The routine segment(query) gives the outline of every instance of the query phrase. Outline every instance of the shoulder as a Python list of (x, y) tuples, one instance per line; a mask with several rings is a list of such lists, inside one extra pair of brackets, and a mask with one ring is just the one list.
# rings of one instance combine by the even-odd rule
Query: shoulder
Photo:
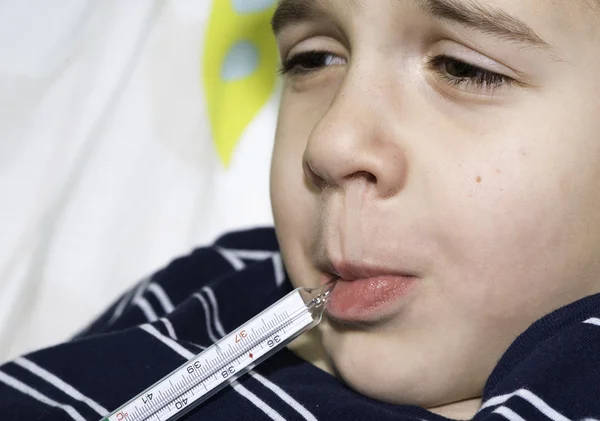
[(514, 413), (525, 419), (537, 419), (544, 414), (555, 420), (581, 419), (600, 414), (600, 326), (600, 294), (583, 299), (552, 312), (535, 323), (514, 342), (504, 355), (489, 379), (484, 392), (484, 403), (480, 413), (490, 413), (503, 414)]
[[(190, 253), (176, 258), (159, 270), (145, 277), (123, 294), (100, 316), (89, 326), (77, 335), (78, 339), (85, 336), (123, 329), (154, 321), (161, 317), (178, 309), (190, 309), (183, 304), (200, 300), (199, 304), (221, 300), (236, 301), (234, 291), (243, 291), (250, 285), (261, 286), (267, 296), (275, 296), (280, 292), (274, 287), (283, 285), (286, 278), (273, 228), (255, 228), (227, 233), (218, 238), (211, 244), (193, 249)], [(261, 297), (255, 297), (257, 302), (261, 303)], [(272, 289), (273, 294), (267, 294)]]
[(269, 227), (229, 232), (221, 236), (215, 240), (213, 244), (196, 248), (190, 253), (174, 260), (162, 270), (153, 275), (153, 279), (158, 282), (164, 281), (171, 278), (184, 279), (192, 276), (195, 283), (202, 282), (208, 282), (215, 278), (219, 278), (228, 273), (240, 270), (261, 261), (279, 257), (279, 249), (274, 229)]
[(278, 299), (289, 289), (281, 263), (273, 229), (263, 228), (229, 233), (219, 238), (211, 245), (195, 249), (189, 254), (174, 260), (163, 269), (144, 279), (120, 297), (92, 325), (73, 340), (37, 351), (0, 366), (0, 419), (25, 420), (41, 418), (52, 420), (73, 419), (97, 419), (161, 378)]
[[(153, 278), (168, 275), (175, 271), (179, 275), (184, 275), (188, 270), (193, 270), (196, 277), (200, 275), (204, 278), (210, 278), (245, 266), (250, 263), (267, 259), (278, 253), (278, 245), (274, 230), (270, 227), (263, 227), (229, 232), (219, 237), (211, 244), (198, 247), (187, 254), (174, 259), (160, 271), (153, 275)], [(198, 266), (202, 267), (202, 271), (195, 270)]]
[(214, 243), (214, 247), (228, 247), (241, 249), (262, 250), (269, 250), (274, 251), (279, 250), (274, 228), (270, 227), (259, 227), (250, 229), (229, 232), (219, 237)]

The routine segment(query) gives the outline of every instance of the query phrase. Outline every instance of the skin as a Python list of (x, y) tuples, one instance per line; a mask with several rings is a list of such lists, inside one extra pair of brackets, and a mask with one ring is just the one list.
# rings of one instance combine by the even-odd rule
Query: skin
[[(552, 47), (544, 49), (529, 47), (453, 23), (433, 19), (412, 2), (381, 0), (356, 1), (332, 0), (315, 18), (286, 27), (277, 37), (282, 60), (313, 49), (331, 52), (320, 66), (309, 65), (311, 73), (286, 73), (272, 164), (271, 191), (276, 230), (286, 267), (294, 286), (316, 286), (327, 272), (327, 263), (346, 261), (375, 265), (416, 275), (415, 286), (387, 315), (372, 323), (340, 323), (326, 317), (318, 330), (289, 346), (299, 355), (335, 375), (361, 394), (386, 402), (417, 405), (447, 416), (468, 419), (476, 413), (486, 379), (512, 341), (538, 318), (566, 304), (600, 291), (600, 56), (597, 51), (600, 40), (599, 15), (585, 2), (537, 0), (480, 0), (481, 4), (498, 8), (524, 21)], [(513, 79), (514, 83), (480, 87), (470, 82), (448, 83), (442, 76), (450, 68), (426, 66), (427, 57), (444, 54)]]

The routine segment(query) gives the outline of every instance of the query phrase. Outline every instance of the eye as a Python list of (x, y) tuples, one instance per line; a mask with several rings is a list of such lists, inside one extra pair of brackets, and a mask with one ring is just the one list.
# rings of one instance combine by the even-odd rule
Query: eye
[(514, 79), (467, 63), (449, 56), (443, 55), (433, 57), (429, 57), (427, 65), (432, 70), (436, 72), (441, 80), (451, 85), (469, 89), (476, 89), (486, 91), (492, 91), (503, 86), (509, 86), (515, 83)]
[(280, 74), (294, 76), (307, 74), (315, 72), (323, 68), (335, 65), (342, 65), (346, 64), (346, 60), (333, 53), (326, 51), (318, 51), (314, 50), (297, 53), (282, 62), (279, 71)]

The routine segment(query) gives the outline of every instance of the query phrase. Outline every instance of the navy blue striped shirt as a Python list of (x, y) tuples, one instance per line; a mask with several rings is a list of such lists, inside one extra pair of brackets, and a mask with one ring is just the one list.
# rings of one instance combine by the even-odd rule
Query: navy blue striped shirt
[[(91, 325), (68, 342), (32, 353), (0, 366), (0, 420), (98, 420), (267, 307), (292, 289), (284, 270), (273, 229), (265, 228), (229, 234), (222, 237), (211, 247), (200, 248), (140, 282), (128, 291)], [(494, 369), (485, 386), (482, 407), (473, 420), (575, 420), (600, 419), (600, 294), (583, 299), (555, 311), (539, 320), (515, 340)], [(425, 420), (438, 421), (447, 419), (417, 407), (387, 404), (367, 398), (348, 388), (336, 379), (284, 349), (274, 356), (185, 416), (186, 420)]]

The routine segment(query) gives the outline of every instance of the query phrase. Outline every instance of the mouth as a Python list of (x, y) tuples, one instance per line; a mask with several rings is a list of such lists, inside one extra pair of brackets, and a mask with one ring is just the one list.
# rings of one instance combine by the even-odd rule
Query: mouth
[(394, 315), (399, 311), (406, 299), (417, 283), (418, 277), (411, 273), (382, 268), (352, 265), (346, 262), (332, 265), (328, 270), (323, 271), (322, 283), (326, 283), (333, 276), (340, 276), (331, 295), (326, 311), (331, 319), (343, 324), (379, 322)]

